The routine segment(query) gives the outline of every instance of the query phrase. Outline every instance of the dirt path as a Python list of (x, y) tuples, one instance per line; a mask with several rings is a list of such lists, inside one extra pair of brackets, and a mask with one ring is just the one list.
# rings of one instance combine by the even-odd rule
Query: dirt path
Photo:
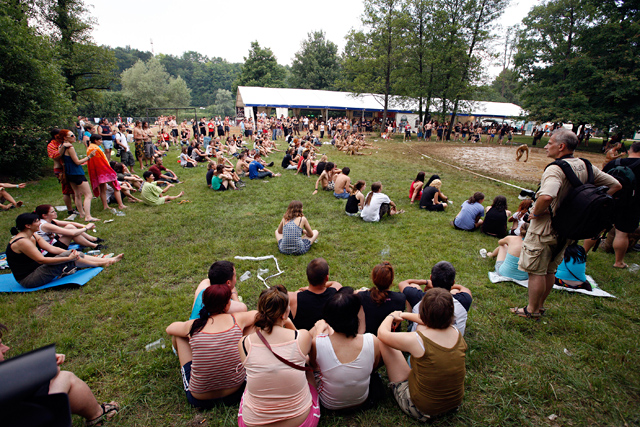
[[(551, 162), (543, 148), (530, 148), (529, 158), (527, 162), (517, 162), (515, 158), (516, 146), (487, 146), (472, 144), (468, 145), (445, 143), (423, 143), (417, 144), (413, 143), (411, 147), (419, 152), (439, 160), (479, 172), (534, 183), (538, 183), (546, 165)], [(578, 156), (586, 158), (600, 169), (604, 160), (604, 155), (580, 152)]]

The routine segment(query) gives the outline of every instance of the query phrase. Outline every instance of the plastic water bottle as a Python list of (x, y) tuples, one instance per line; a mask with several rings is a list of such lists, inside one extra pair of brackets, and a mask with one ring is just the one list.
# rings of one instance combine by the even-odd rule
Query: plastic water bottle
[(251, 273), (250, 271), (246, 271), (240, 278), (241, 283), (242, 282), (247, 280), (251, 277)]
[(389, 245), (386, 245), (383, 250), (382, 250), (380, 254), (383, 260), (387, 257), (388, 257), (390, 253), (390, 249)]
[(91, 250), (87, 252), (86, 251), (86, 255), (93, 256), (100, 254), (101, 251), (99, 250)]
[(637, 273), (640, 269), (640, 265), (634, 263), (630, 265), (629, 264), (628, 271), (631, 273)]
[(145, 348), (147, 352), (156, 350), (160, 348), (164, 349), (165, 347), (164, 338), (160, 338), (160, 339), (146, 345)]

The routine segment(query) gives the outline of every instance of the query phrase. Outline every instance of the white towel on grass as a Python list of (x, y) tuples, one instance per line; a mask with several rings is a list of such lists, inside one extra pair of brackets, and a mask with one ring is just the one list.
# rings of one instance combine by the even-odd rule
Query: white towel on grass
[[(586, 278), (592, 287), (592, 291), (588, 291), (583, 289), (573, 289), (565, 287), (554, 285), (553, 289), (566, 291), (569, 292), (575, 292), (597, 297), (609, 297), (616, 298), (615, 296), (601, 289), (595, 281), (591, 276), (587, 275)], [(519, 285), (528, 288), (528, 280), (516, 280), (512, 278), (500, 275), (495, 272), (489, 272), (488, 275), (491, 282), (494, 283), (509, 281), (514, 282)]]

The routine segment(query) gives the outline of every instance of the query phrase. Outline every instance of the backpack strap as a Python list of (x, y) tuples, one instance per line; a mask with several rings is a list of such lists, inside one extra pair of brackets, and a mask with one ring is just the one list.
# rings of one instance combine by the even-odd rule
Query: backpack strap
[[(564, 173), (571, 185), (575, 188), (582, 186), (583, 184), (577, 176), (573, 170), (569, 163), (562, 159), (558, 159), (551, 163), (546, 166), (545, 169), (552, 165), (555, 165), (560, 167)], [(594, 175), (592, 165), (589, 160), (580, 158), (585, 164), (587, 170), (588, 176), (587, 183), (592, 184), (594, 181)]]

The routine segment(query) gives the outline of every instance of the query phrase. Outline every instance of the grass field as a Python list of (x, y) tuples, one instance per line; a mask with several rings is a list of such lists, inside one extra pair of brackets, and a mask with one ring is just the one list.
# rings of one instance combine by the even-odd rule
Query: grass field
[[(125, 252), (125, 260), (107, 269), (82, 288), (0, 295), (0, 322), (11, 328), (2, 340), (12, 348), (8, 357), (54, 342), (67, 359), (64, 368), (71, 370), (91, 386), (99, 401), (119, 400), (123, 408), (111, 426), (236, 426), (237, 407), (200, 412), (187, 405), (180, 380), (178, 361), (169, 348), (145, 353), (145, 344), (167, 337), (163, 329), (172, 321), (188, 319), (194, 290), (213, 261), (241, 256), (276, 255), (284, 274), (269, 281), (293, 290), (306, 284), (305, 267), (312, 258), (323, 257), (329, 262), (331, 279), (353, 287), (370, 286), (370, 271), (383, 258), (395, 265), (396, 283), (407, 278), (427, 278), (432, 265), (441, 260), (451, 261), (457, 269), (457, 282), (471, 289), (474, 299), (467, 324), (466, 396), (458, 414), (436, 421), (434, 425), (567, 426), (600, 425), (640, 425), (640, 288), (637, 274), (612, 269), (613, 256), (600, 251), (589, 255), (587, 273), (618, 299), (598, 299), (582, 295), (553, 291), (547, 302), (548, 312), (539, 323), (513, 316), (507, 308), (527, 302), (527, 290), (511, 283), (491, 284), (487, 277), (494, 264), (478, 257), (479, 248), (494, 249), (498, 240), (482, 234), (456, 231), (448, 225), (459, 209), (453, 208), (444, 213), (424, 212), (408, 202), (408, 189), (417, 172), (438, 173), (443, 181), (442, 191), (454, 201), (456, 208), (475, 191), (485, 192), (486, 204), (498, 194), (507, 195), (510, 210), (518, 207), (517, 189), (421, 158), (410, 148), (427, 143), (377, 140), (373, 156), (348, 157), (327, 145), (320, 150), (341, 167), (350, 166), (352, 180), (380, 181), (384, 191), (407, 213), (372, 224), (344, 215), (344, 203), (325, 192), (312, 196), (314, 180), (285, 171), (282, 177), (248, 183), (243, 191), (219, 193), (205, 187), (205, 168), (181, 170), (176, 162), (177, 150), (171, 151), (165, 162), (185, 182), (168, 192), (173, 195), (182, 189), (190, 203), (153, 207), (131, 204), (122, 218), (101, 211), (99, 200), (94, 200), (92, 214), (102, 219), (115, 219), (111, 224), (97, 224), (98, 235), (106, 239), (110, 252)], [(320, 237), (309, 253), (299, 257), (279, 255), (273, 234), (290, 200), (301, 200), (310, 225), (320, 231)], [(346, 416), (323, 413), (320, 426), (405, 426), (418, 424), (402, 414), (390, 395), (377, 409)], [(3, 249), (16, 215), (43, 203), (62, 205), (58, 182), (50, 176), (10, 193), (27, 203), (25, 207), (0, 214)], [(235, 263), (239, 275), (250, 269), (253, 278), (238, 284), (240, 294), (251, 309), (264, 285), (255, 277), (258, 266), (275, 271), (274, 262), (240, 261)], [(630, 253), (627, 263), (640, 263), (640, 253)], [(498, 177), (529, 188), (515, 176)], [(282, 154), (271, 155), (278, 171)], [(83, 425), (81, 419), (74, 416), (75, 426)]]

